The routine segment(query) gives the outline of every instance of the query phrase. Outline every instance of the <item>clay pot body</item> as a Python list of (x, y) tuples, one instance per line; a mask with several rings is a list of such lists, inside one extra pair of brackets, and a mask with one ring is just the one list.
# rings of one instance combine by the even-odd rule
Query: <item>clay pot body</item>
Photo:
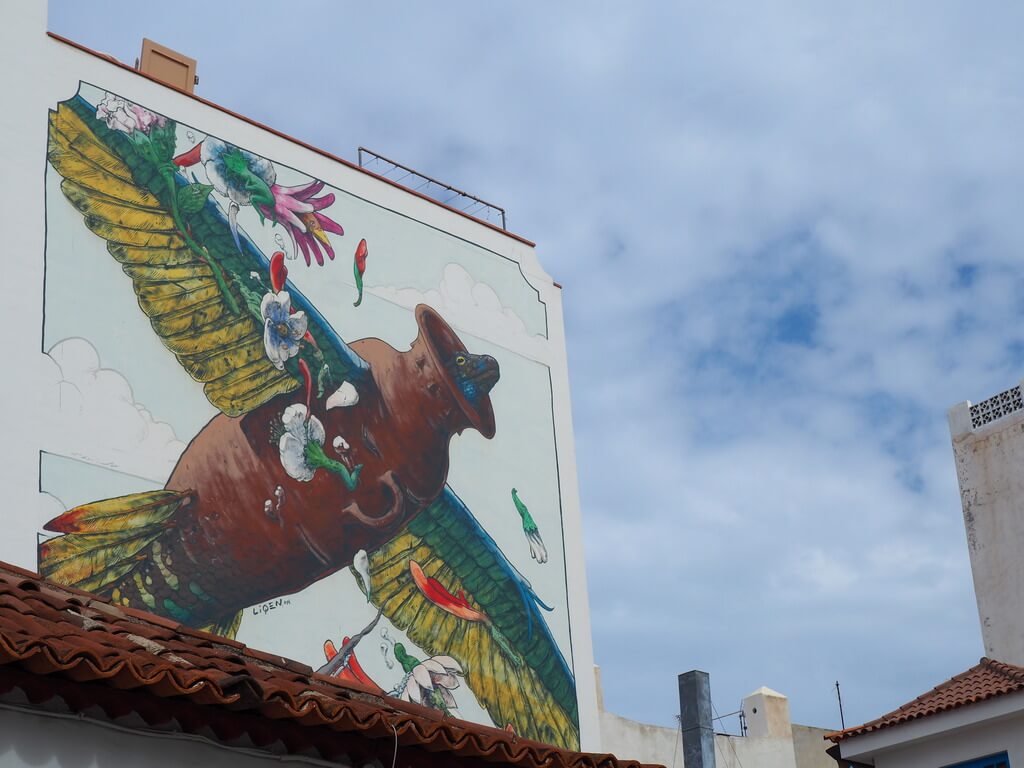
[[(176, 515), (178, 537), (167, 536), (164, 550), (188, 571), (196, 593), (203, 596), (189, 610), (211, 620), (277, 596), (295, 592), (348, 565), (359, 550), (371, 551), (391, 539), (444, 488), (448, 469), (448, 447), (452, 436), (472, 426), (489, 438), (494, 434), (493, 412), (487, 395), (474, 405), (464, 400), (444, 361), (466, 347), (435, 311), (422, 305), (416, 311), (420, 333), (407, 352), (399, 352), (379, 339), (364, 339), (351, 346), (370, 366), (370, 375), (356, 385), (359, 398), (355, 405), (325, 409), (326, 398), (312, 403), (311, 412), (325, 427), (324, 452), (334, 459), (363, 467), (355, 489), (350, 491), (340, 476), (320, 467), (308, 481), (296, 480), (285, 471), (279, 447), (283, 411), (305, 399), (302, 390), (281, 395), (242, 417), (216, 416), (191, 442), (166, 485), (169, 489), (192, 492), (194, 502)], [(334, 437), (341, 437), (350, 447), (344, 454), (334, 450)]]

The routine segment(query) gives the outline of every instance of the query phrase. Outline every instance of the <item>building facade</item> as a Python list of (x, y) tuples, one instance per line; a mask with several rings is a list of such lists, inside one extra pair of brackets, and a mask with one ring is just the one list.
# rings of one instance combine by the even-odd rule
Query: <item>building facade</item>
[(3, 382), (7, 443), (0, 477), (8, 494), (0, 559), (118, 604), (251, 645), (465, 719), (566, 748), (597, 747), (599, 739), (560, 289), (538, 262), (533, 243), (46, 32), (46, 3), (25, 3), (5, 19), (2, 52), (11, 103), (0, 126), (7, 166), (3, 206), (11, 238), (10, 311), (22, 328), (7, 351), (14, 364)]
[(961, 496), (965, 527), (985, 652), (988, 657), (1024, 666), (1024, 503), (1024, 402), (1019, 385), (976, 404), (963, 402), (950, 409), (948, 417)]

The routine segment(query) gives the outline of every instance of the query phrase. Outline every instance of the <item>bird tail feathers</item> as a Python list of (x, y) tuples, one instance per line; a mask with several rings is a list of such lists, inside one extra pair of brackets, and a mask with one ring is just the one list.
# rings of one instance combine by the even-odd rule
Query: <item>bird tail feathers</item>
[(175, 523), (173, 517), (178, 510), (191, 503), (194, 496), (192, 492), (162, 490), (132, 494), (78, 506), (49, 521), (43, 529), (63, 534), (41, 542), (38, 548), (39, 574), (53, 582), (108, 596), (113, 587), (134, 570), (145, 557), (143, 550)]

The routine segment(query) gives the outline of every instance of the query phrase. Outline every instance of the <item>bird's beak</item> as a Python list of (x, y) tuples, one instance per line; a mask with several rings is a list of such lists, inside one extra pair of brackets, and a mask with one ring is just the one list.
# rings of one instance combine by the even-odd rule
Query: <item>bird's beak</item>
[(487, 395), (500, 378), (500, 371), (498, 363), (496, 359), (489, 355), (474, 355), (474, 370), (468, 376), (475, 384), (480, 395)]

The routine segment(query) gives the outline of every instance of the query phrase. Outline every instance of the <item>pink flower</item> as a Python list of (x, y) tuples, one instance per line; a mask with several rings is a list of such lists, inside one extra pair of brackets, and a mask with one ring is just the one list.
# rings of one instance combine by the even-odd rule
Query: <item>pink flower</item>
[(136, 121), (138, 130), (148, 134), (153, 126), (161, 128), (166, 125), (166, 119), (164, 116), (155, 114), (144, 108), (136, 104), (130, 104), (130, 110)]
[(273, 208), (259, 203), (258, 208), (263, 216), (285, 226), (292, 238), (295, 250), (302, 252), (307, 265), (311, 265), (311, 256), (320, 266), (324, 264), (323, 252), (333, 261), (335, 254), (326, 233), (345, 234), (342, 226), (321, 212), (336, 200), (332, 192), (318, 198), (314, 196), (324, 188), (324, 182), (315, 180), (307, 184), (291, 187), (274, 184), (270, 188), (274, 199)]
[(97, 107), (96, 117), (106, 123), (107, 127), (130, 135), (137, 130), (147, 135), (153, 127), (163, 127), (166, 123), (166, 118), (155, 114), (138, 105), (108, 93), (103, 100)]

